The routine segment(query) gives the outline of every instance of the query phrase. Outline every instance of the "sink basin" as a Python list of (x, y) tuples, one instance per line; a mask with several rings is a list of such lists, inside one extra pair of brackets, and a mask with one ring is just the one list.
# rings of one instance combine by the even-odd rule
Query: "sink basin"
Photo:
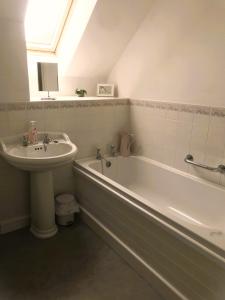
[[(0, 141), (1, 153), (4, 158), (12, 165), (20, 169), (28, 171), (41, 171), (51, 169), (62, 165), (72, 160), (77, 152), (77, 147), (70, 141), (68, 136), (64, 133), (57, 133), (49, 132), (48, 135), (51, 139), (50, 143), (46, 145), (46, 149), (41, 141), (38, 144), (26, 146), (27, 147), (22, 146), (22, 135), (19, 135), (5, 138)], [(38, 139), (42, 141), (45, 133), (38, 133)]]
[[(7, 137), (0, 140), (0, 153), (8, 162), (10, 164), (17, 168), (30, 172), (31, 198), (31, 231), (37, 238), (47, 238), (51, 237), (57, 233), (57, 227), (55, 223), (55, 216), (54, 195), (53, 186), (52, 169), (63, 165), (72, 161), (77, 153), (77, 147), (73, 144), (65, 133), (46, 132), (44, 133), (41, 132), (37, 134), (39, 143), (34, 145), (24, 146), (22, 144), (22, 135)], [(48, 134), (50, 141), (48, 144), (43, 144), (44, 135)]]

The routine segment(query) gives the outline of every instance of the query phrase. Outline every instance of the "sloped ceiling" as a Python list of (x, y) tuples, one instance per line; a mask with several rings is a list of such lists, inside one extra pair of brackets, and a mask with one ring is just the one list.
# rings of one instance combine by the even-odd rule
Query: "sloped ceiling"
[(87, 77), (91, 78), (96, 77), (102, 77), (107, 76), (125, 48), (127, 44), (137, 29), (147, 13), (151, 5), (152, 0), (125, 0), (121, 1), (107, 0), (98, 0), (94, 8), (93, 12), (78, 46), (70, 62), (65, 75), (69, 77)]
[[(95, 95), (96, 91), (96, 83), (106, 80), (113, 67), (123, 52), (132, 37), (146, 16), (151, 6), (152, 0), (74, 0), (75, 9), (78, 9), (75, 14), (77, 20), (74, 24), (74, 29), (71, 36), (72, 45), (71, 50), (71, 55), (67, 55), (62, 46), (62, 51), (56, 54), (54, 58), (59, 64), (60, 95), (73, 95), (75, 87), (82, 87), (88, 90), (88, 95)], [(14, 51), (15, 48), (22, 53), (18, 61), (17, 57), (18, 64), (12, 62), (13, 66), (19, 65), (22, 69), (20, 78), (23, 78), (25, 87), (27, 80), (27, 74), (26, 53), (24, 35), (22, 25), (25, 16), (27, 0), (0, 0), (1, 4), (0, 17), (15, 21), (20, 21), (21, 25), (19, 30), (21, 45), (18, 44), (15, 38), (11, 39), (13, 43), (14, 47), (7, 41), (7, 46)], [(28, 56), (30, 97), (40, 97), (37, 87), (37, 82), (36, 61), (38, 54), (34, 53), (29, 55), (34, 57), (31, 61)], [(42, 56), (43, 61), (53, 60), (52, 56), (46, 57)], [(87, 23), (81, 25), (80, 19), (86, 19)], [(76, 33), (80, 30), (82, 32), (78, 38)], [(78, 25), (79, 30), (75, 30)], [(20, 97), (25, 97), (23, 93)], [(8, 61), (8, 59), (3, 60)]]
[(6, 19), (16, 21), (23, 21), (26, 12), (27, 0), (1, 0), (0, 3), (0, 18), (2, 19)]
[(168, 1), (162, 0), (158, 0), (153, 2), (150, 10), (146, 17), (126, 48), (115, 66), (108, 79), (110, 81), (115, 81), (118, 86), (119, 96), (134, 98), (142, 98), (155, 99), (165, 101), (173, 101), (199, 104), (224, 106), (225, 102), (225, 86), (224, 82), (225, 74), (225, 61), (224, 57), (225, 49), (225, 0), (214, 1), (208, 0), (189, 0), (185, 1), (175, 0)]

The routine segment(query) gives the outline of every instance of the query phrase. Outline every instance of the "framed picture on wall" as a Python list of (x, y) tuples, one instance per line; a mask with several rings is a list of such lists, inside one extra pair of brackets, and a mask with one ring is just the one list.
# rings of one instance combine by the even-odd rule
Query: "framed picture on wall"
[(100, 96), (105, 97), (113, 97), (114, 95), (114, 84), (97, 84), (97, 96), (102, 97)]

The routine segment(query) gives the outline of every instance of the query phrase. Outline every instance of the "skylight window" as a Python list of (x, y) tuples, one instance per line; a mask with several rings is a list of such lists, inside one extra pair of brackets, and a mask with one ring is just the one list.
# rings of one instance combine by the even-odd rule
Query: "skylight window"
[(25, 21), (25, 32), (27, 47), (27, 49), (32, 50), (46, 51), (51, 52), (55, 52), (60, 37), (73, 0), (28, 0), (28, 3)]

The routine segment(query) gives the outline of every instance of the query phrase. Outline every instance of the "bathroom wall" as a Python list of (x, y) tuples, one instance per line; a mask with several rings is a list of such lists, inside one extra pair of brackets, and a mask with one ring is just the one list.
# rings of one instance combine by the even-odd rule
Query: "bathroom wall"
[(0, 38), (1, 42), (0, 53), (0, 102), (5, 101), (28, 101), (29, 97), (28, 77), (27, 72), (26, 51), (24, 35), (23, 21), (26, 4), (26, 0), (15, 1), (13, 0), (0, 0)]
[[(38, 89), (37, 62), (53, 62), (58, 63), (58, 69), (59, 91), (50, 93), (53, 97), (68, 96), (75, 95), (76, 88), (83, 88), (87, 90), (89, 96), (92, 95), (96, 95), (96, 87), (98, 82), (104, 82), (105, 78), (100, 78), (96, 76), (91, 76), (88, 72), (82, 76), (77, 71), (79, 64), (86, 64), (90, 65), (90, 61), (89, 58), (83, 61), (79, 61), (78, 65), (71, 69), (71, 61), (73, 58), (80, 43), (86, 27), (95, 7), (97, 0), (88, 0), (84, 1), (80, 0), (75, 0), (72, 4), (65, 26), (55, 52), (46, 52), (28, 51), (27, 54), (28, 65), (29, 83), (30, 95), (31, 101), (35, 99), (41, 99), (42, 97), (46, 97), (47, 92), (39, 92)], [(70, 69), (70, 74), (67, 73)]]
[[(78, 151), (77, 158), (87, 157), (95, 155), (97, 146), (102, 148), (102, 153), (108, 152), (111, 144), (118, 145), (119, 132), (122, 130), (129, 130), (129, 107), (127, 99), (98, 99), (100, 100), (53, 101), (43, 101), (23, 103), (0, 103), (0, 137), (12, 135), (26, 131), (28, 127), (28, 120), (36, 120), (38, 130), (43, 131), (61, 131), (66, 132), (74, 143), (78, 146)], [(29, 174), (10, 166), (0, 157), (0, 232), (1, 230), (1, 225), (20, 222), (20, 217), (23, 222), (23, 217), (29, 215)], [(74, 182), (71, 165), (54, 170), (54, 183), (55, 193), (74, 191)]]
[(85, 1), (76, 0), (73, 5), (71, 14), (59, 43), (55, 54), (46, 56), (31, 52), (28, 53), (28, 62), (29, 78), (31, 99), (36, 97), (40, 97), (44, 94), (38, 91), (36, 61), (53, 61), (58, 62), (59, 72), (59, 92), (51, 94), (57, 96), (67, 96), (74, 95), (76, 88), (83, 88), (87, 90), (89, 96), (96, 96), (97, 83), (101, 83), (106, 82), (109, 73), (131, 38), (142, 21), (151, 5), (152, 1), (148, 0), (138, 0), (132, 1), (132, 6), (130, 0), (122, 0), (118, 7), (117, 1), (107, 0), (96, 1), (92, 0)]
[[(78, 157), (83, 157), (94, 155), (96, 146), (101, 146), (104, 153), (108, 149), (110, 143), (117, 143), (119, 130), (127, 129), (129, 122), (129, 108), (125, 101), (125, 105), (117, 100), (111, 102), (107, 99), (106, 103), (102, 100), (91, 102), (87, 105), (88, 101), (56, 102), (52, 103), (44, 102), (23, 103), (29, 99), (26, 53), (23, 23), (26, 1), (2, 0), (0, 6), (0, 19), (2, 31), (1, 41), (5, 42), (1, 46), (0, 65), (0, 85), (1, 89), (0, 104), (0, 137), (25, 132), (28, 120), (38, 120), (38, 130), (50, 130), (54, 131), (61, 130), (67, 132), (79, 149)], [(78, 48), (78, 55), (69, 64), (69, 68), (60, 78), (61, 95), (72, 95), (78, 84), (87, 89), (90, 95), (96, 93), (96, 82), (106, 81), (106, 76), (146, 13), (149, 4), (148, 0), (136, 1), (132, 10), (129, 1), (123, 1), (118, 11), (118, 4), (111, 1), (105, 0), (100, 3), (92, 17)], [(2, 224), (10, 224), (11, 220), (15, 223), (21, 219), (29, 213), (29, 175), (10, 166), (0, 157), (0, 232)], [(71, 167), (58, 168), (54, 173), (55, 193), (73, 190), (74, 186)], [(30, 79), (34, 81), (30, 84), (32, 95), (39, 96), (41, 94), (35, 94), (37, 89), (37, 82), (31, 73)], [(14, 102), (18, 100), (22, 102), (18, 104), (10, 103), (5, 105), (5, 101)], [(34, 65), (35, 57), (30, 66), (34, 75)], [(64, 53), (63, 61), (67, 59), (67, 54)], [(55, 61), (55, 56), (50, 58)]]
[(220, 164), (225, 164), (225, 107), (206, 106), (183, 104), (156, 101), (140, 100), (131, 100), (130, 116), (131, 128), (131, 132), (135, 134), (136, 144), (136, 152), (145, 156), (194, 175), (198, 177), (207, 179), (218, 184), (225, 185), (225, 176), (218, 173), (209, 172), (209, 171), (193, 167), (183, 161), (185, 156), (190, 153), (194, 156), (195, 161), (207, 164), (213, 166)]
[(222, 0), (217, 0), (213, 1), (209, 0), (173, 0), (169, 1), (159, 0), (154, 0), (147, 15), (126, 48), (118, 61), (115, 65), (108, 79), (109, 82), (114, 81), (118, 84), (119, 95), (137, 99), (143, 98), (152, 100), (171, 101), (208, 105), (225, 105), (225, 87), (224, 83), (225, 73), (225, 61), (224, 57), (225, 49), (225, 45), (224, 41), (225, 31), (224, 21), (225, 17), (225, 2)]
[[(212, 165), (224, 162), (224, 154), (225, 110), (214, 106), (225, 106), (224, 91), (225, 65), (224, 54), (225, 50), (224, 35), (225, 3), (221, 0), (186, 0), (182, 1), (176, 0), (167, 1), (161, 0), (147, 1), (135, 1), (132, 18), (128, 18), (131, 12), (120, 10), (120, 16), (126, 14), (126, 18), (120, 17), (120, 26), (116, 25), (117, 19), (115, 10), (113, 19), (104, 19), (104, 11), (92, 17), (99, 20), (94, 25), (100, 28), (99, 35), (95, 37), (96, 29), (88, 28), (79, 51), (61, 85), (64, 96), (73, 93), (73, 85), (84, 83), (88, 90), (94, 93), (96, 82), (104, 79), (109, 72), (108, 81), (118, 84), (119, 94), (123, 97), (130, 97), (132, 106), (127, 105), (127, 100), (70, 101), (66, 101), (0, 104), (0, 137), (27, 131), (27, 120), (37, 120), (39, 130), (65, 131), (78, 146), (79, 150), (78, 157), (94, 155), (96, 146), (101, 146), (106, 152), (110, 143), (117, 143), (119, 131), (125, 129), (135, 133), (137, 153), (157, 160), (181, 170), (225, 185), (224, 176), (195, 169), (186, 165), (183, 160), (186, 153), (192, 153), (195, 159)], [(0, 101), (26, 101), (28, 97), (28, 87), (25, 43), (22, 22), (23, 14), (21, 8), (16, 6), (19, 2), (25, 5), (25, 1), (3, 0), (0, 4), (1, 43), (0, 58), (0, 86), (1, 90)], [(29, 177), (27, 173), (15, 169), (0, 158), (0, 223), (29, 214)], [(73, 190), (74, 186), (71, 167), (67, 166), (54, 171), (55, 193)], [(126, 25), (126, 20), (130, 21), (137, 15), (130, 32)], [(78, 75), (74, 76), (77, 66), (76, 61), (87, 62), (80, 66)], [(87, 80), (86, 74), (91, 74), (95, 80)], [(122, 37), (117, 37), (123, 25)], [(108, 21), (106, 28), (101, 25)], [(6, 13), (11, 6), (10, 15)], [(32, 90), (36, 89), (34, 82)], [(135, 14), (138, 8), (140, 13)], [(112, 37), (117, 38), (115, 43)]]
[(224, 37), (225, 33), (225, 2), (221, 0), (186, 0), (182, 1), (176, 0), (167, 1), (161, 0), (154, 0), (147, 15), (130, 41), (109, 75), (108, 80), (116, 82), (120, 96), (126, 96), (133, 99), (130, 113), (131, 129), (135, 134), (137, 152), (151, 158), (177, 168), (179, 170), (191, 173), (199, 177), (203, 177), (220, 184), (224, 184), (224, 176), (188, 166), (184, 161), (185, 154), (191, 153), (196, 161), (214, 166), (225, 161), (225, 145), (224, 141), (225, 129), (224, 109), (225, 105), (225, 61), (224, 57), (225, 49)]
[(46, 56), (43, 54), (39, 54), (32, 52), (28, 52), (27, 55), (28, 67), (29, 81), (30, 99), (31, 101), (35, 100), (39, 100), (42, 98), (47, 96), (47, 91), (42, 92), (38, 91), (37, 62), (53, 62), (58, 63), (58, 73), (59, 91), (55, 92), (50, 92), (50, 96), (58, 98), (62, 96), (75, 96), (75, 92), (76, 88), (82, 88), (86, 89), (88, 96), (92, 95), (96, 96), (97, 87), (97, 83), (102, 82), (106, 82), (106, 77), (100, 77), (96, 76), (92, 78), (87, 76), (80, 77), (76, 74), (76, 70), (72, 75), (63, 74), (61, 68), (63, 67), (59, 61), (56, 55), (50, 55)]
[[(146, 15), (152, 4), (152, 0), (138, 0), (132, 1), (132, 6), (130, 0), (124, 0), (119, 3), (117, 1), (107, 0), (101, 0), (96, 3), (92, 14), (83, 35), (77, 48), (74, 52), (67, 70), (65, 70), (65, 73), (70, 76), (74, 76), (74, 74), (79, 77), (84, 78), (88, 76), (91, 78), (107, 76), (118, 59), (129, 41)], [(67, 62), (68, 58), (62, 54), (62, 58)]]

